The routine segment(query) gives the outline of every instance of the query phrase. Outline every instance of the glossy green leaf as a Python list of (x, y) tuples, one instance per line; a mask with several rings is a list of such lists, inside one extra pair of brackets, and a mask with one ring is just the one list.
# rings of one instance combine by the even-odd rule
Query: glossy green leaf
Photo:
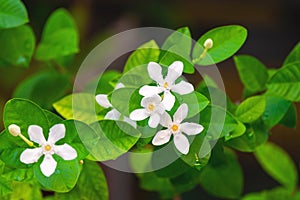
[(300, 60), (300, 43), (299, 41), (289, 54), (286, 58), (284, 62), (283, 66), (285, 66), (292, 63), (297, 62), (299, 62)]
[(35, 46), (35, 38), (32, 29), (28, 26), (24, 25), (19, 27), (9, 29), (1, 30), (0, 33), (0, 39), (1, 47), (6, 49), (4, 50), (6, 51), (0, 51), (0, 66), (9, 66), (11, 65), (23, 67), (28, 67), (30, 63), (31, 59)]
[(4, 196), (12, 192), (11, 180), (4, 178), (1, 176), (0, 177), (0, 199), (3, 195)]
[(279, 123), (280, 124), (290, 128), (296, 128), (297, 122), (297, 110), (294, 104), (291, 104), (287, 111)]
[(139, 92), (135, 89), (133, 88), (121, 88), (119, 89), (114, 91), (111, 97), (111, 103), (113, 106), (115, 108), (124, 115), (126, 116), (130, 116), (129, 115), (133, 109), (134, 108), (140, 107), (140, 101), (142, 97), (139, 95), (135, 93)]
[(262, 116), (262, 118), (266, 125), (270, 128), (271, 128), (277, 124), (287, 113), (287, 112), (291, 105), (291, 102), (286, 100), (279, 97), (267, 95), (266, 98), (266, 105), (265, 110)]
[(247, 127), (246, 132), (240, 136), (235, 138), (233, 138), (225, 142), (226, 145), (239, 151), (246, 152), (252, 152), (259, 146), (263, 144), (267, 141), (269, 135), (262, 121), (261, 122), (260, 120), (256, 122)]
[(138, 140), (141, 135), (138, 131), (131, 126), (124, 122), (121, 121), (103, 120), (91, 124), (91, 126), (94, 130), (96, 134), (95, 137), (82, 141), (93, 157), (99, 161), (103, 161), (108, 160), (115, 159), (130, 150), (133, 146)]
[(222, 108), (217, 106), (207, 106), (200, 114), (200, 124), (204, 126), (205, 130), (208, 131), (207, 134), (210, 139), (218, 139), (225, 136), (226, 135), (231, 132), (237, 127), (238, 123), (238, 122), (232, 115)]
[(238, 107), (236, 111), (236, 116), (241, 122), (248, 123), (252, 122), (258, 119), (263, 113), (265, 109), (266, 101), (264, 96), (253, 96), (255, 97), (251, 97), (242, 102)]
[(98, 113), (102, 110), (104, 109), (97, 105), (96, 104), (95, 96), (90, 94), (84, 93), (75, 93), (70, 95), (69, 95), (54, 103), (53, 106), (58, 113), (66, 119), (73, 119), (85, 122), (85, 123), (89, 124), (96, 121), (100, 118), (97, 114)]
[(150, 62), (157, 62), (159, 57), (160, 51), (158, 46), (154, 40), (152, 40), (142, 45), (135, 50), (130, 56), (126, 62), (123, 72), (125, 73), (136, 67), (143, 65), (147, 65)]
[(79, 44), (79, 38), (77, 28), (73, 18), (67, 10), (63, 9), (59, 9), (54, 11), (48, 19), (44, 28), (41, 41), (39, 44), (35, 55), (36, 59), (46, 61), (51, 60), (55, 60), (60, 62), (63, 57), (75, 54), (79, 51), (78, 42)]
[[(245, 41), (247, 36), (247, 31), (244, 27), (237, 25), (232, 25), (230, 26), (225, 26), (216, 28), (209, 31), (202, 36), (197, 42), (193, 50), (193, 63), (200, 65), (207, 65), (216, 64), (230, 57), (236, 53), (241, 47)], [(213, 47), (208, 50), (206, 55), (202, 60), (200, 57), (204, 50), (204, 42), (210, 38), (213, 40)]]
[(20, 83), (14, 92), (13, 96), (16, 98), (24, 98), (29, 99), (40, 105), (42, 107), (48, 109), (52, 108), (52, 104), (57, 101), (65, 95), (67, 90), (71, 88), (69, 82), (68, 77), (59, 73), (55, 72), (50, 72), (47, 71), (43, 72), (37, 73)]
[(255, 150), (254, 154), (258, 161), (261, 165), (264, 170), (272, 177), (284, 186), (292, 191), (293, 191), (296, 186), (297, 186), (298, 178), (297, 168), (290, 157), (287, 152), (286, 152), (278, 146), (272, 143), (266, 143)]
[(142, 65), (135, 67), (134, 70), (131, 70), (124, 74), (119, 80), (119, 82), (124, 84), (127, 87), (135, 88), (136, 89), (142, 86), (149, 84), (153, 82), (153, 80), (149, 77), (147, 69), (147, 65)]
[(247, 55), (240, 55), (234, 57), (235, 64), (239, 73), (240, 79), (247, 89), (253, 92), (258, 92), (262, 91), (266, 88), (266, 84), (268, 80), (268, 72), (266, 66), (260, 61), (254, 57)]
[[(235, 156), (232, 152), (227, 150), (223, 153), (225, 153), (223, 158), (224, 160), (217, 163), (208, 165), (204, 167), (199, 179), (201, 185), (206, 191), (214, 196), (221, 198), (238, 199), (242, 193), (243, 185), (243, 175), (241, 167), (238, 162)], [(214, 151), (212, 155), (214, 156)]]
[(108, 190), (106, 180), (103, 172), (98, 164), (94, 162), (86, 160), (85, 162), (84, 160), (84, 166), (77, 184), (75, 188), (73, 190), (68, 193), (56, 193), (54, 199), (56, 200), (83, 199), (90, 200), (94, 199), (101, 200), (108, 200)]
[(7, 28), (11, 28), (19, 26), (24, 24), (28, 22), (29, 21), (28, 16), (26, 9), (26, 8), (23, 3), (19, 0), (0, 0), (0, 29)]
[[(189, 94), (183, 95), (181, 95), (175, 94), (177, 100), (179, 104), (181, 104), (186, 103), (188, 106), (188, 113), (187, 118), (190, 118), (196, 115), (207, 107), (209, 103), (209, 100), (203, 95), (198, 92), (195, 91)], [(177, 108), (176, 109), (177, 111)]]
[(269, 81), (268, 84), (268, 93), (274, 94), (278, 96), (291, 101), (295, 101), (299, 102), (300, 100), (300, 62), (296, 62), (285, 66), (277, 71)]
[(33, 170), (32, 168), (28, 168), (24, 169), (20, 168), (6, 168), (5, 173), (3, 173), (2, 177), (8, 180), (22, 182), (32, 182), (34, 181), (34, 177)]
[(281, 200), (285, 199), (292, 200), (297, 200), (299, 199), (292, 194), (291, 195), (291, 191), (290, 191), (285, 188), (278, 187), (271, 190), (267, 190), (260, 192), (252, 193), (248, 194), (241, 199), (244, 200)]

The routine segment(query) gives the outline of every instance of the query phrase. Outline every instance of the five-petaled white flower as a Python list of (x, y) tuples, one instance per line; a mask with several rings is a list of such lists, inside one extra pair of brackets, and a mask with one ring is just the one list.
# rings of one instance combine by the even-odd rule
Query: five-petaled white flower
[(66, 130), (64, 124), (57, 124), (50, 128), (48, 139), (47, 142), (43, 134), (43, 131), (41, 127), (36, 125), (30, 125), (28, 128), (28, 133), (30, 140), (40, 145), (40, 147), (30, 149), (26, 149), (22, 152), (20, 157), (20, 161), (26, 164), (30, 164), (34, 163), (38, 161), (43, 154), (44, 158), (40, 166), (41, 171), (45, 176), (50, 177), (55, 171), (57, 163), (53, 157), (53, 154), (56, 154), (65, 160), (72, 160), (77, 157), (77, 153), (75, 149), (66, 143), (62, 145), (55, 145), (56, 142), (65, 137), (65, 132)]
[(182, 104), (177, 110), (174, 115), (173, 118), (173, 122), (169, 114), (165, 112), (162, 116), (160, 123), (162, 126), (167, 128), (166, 130), (162, 130), (157, 132), (152, 141), (152, 144), (158, 146), (158, 145), (162, 145), (166, 143), (170, 140), (171, 135), (173, 134), (174, 138), (174, 143), (177, 149), (183, 154), (187, 154), (189, 151), (189, 142), (187, 138), (183, 133), (187, 134), (188, 135), (196, 135), (202, 132), (204, 128), (203, 127), (202, 125), (194, 123), (186, 122), (181, 123), (187, 116), (188, 111), (188, 107), (187, 104)]
[(174, 105), (175, 101), (175, 98), (171, 92), (171, 91), (179, 94), (182, 95), (188, 94), (194, 91), (194, 89), (193, 85), (183, 80), (176, 84), (175, 81), (182, 75), (183, 69), (183, 63), (180, 61), (175, 61), (168, 67), (168, 71), (166, 76), (167, 77), (163, 78), (162, 71), (162, 67), (158, 64), (154, 62), (150, 62), (147, 67), (148, 73), (151, 79), (153, 79), (159, 85), (155, 86), (150, 86), (146, 85), (140, 88), (139, 93), (140, 95), (145, 96), (151, 96), (154, 94), (159, 94), (163, 92), (163, 101), (162, 101), (167, 111), (170, 111)]
[[(121, 116), (121, 114), (118, 110), (113, 107), (108, 98), (108, 95), (104, 94), (100, 94), (96, 95), (96, 100), (99, 105), (105, 108), (111, 108), (113, 109), (106, 113), (106, 114), (104, 117), (104, 119), (116, 120), (120, 120)], [(125, 116), (123, 116), (123, 121), (126, 122), (135, 128), (137, 127), (136, 122), (133, 121), (129, 118)], [(122, 83), (118, 83), (115, 88), (115, 90), (125, 87)]]
[(141, 101), (141, 106), (145, 108), (143, 108), (137, 109), (131, 112), (130, 117), (130, 119), (137, 121), (143, 120), (149, 117), (148, 125), (152, 128), (156, 128), (158, 125), (161, 119), (161, 115), (165, 112), (165, 109), (162, 103), (161, 98), (159, 95), (155, 94), (153, 96), (149, 97), (143, 97)]

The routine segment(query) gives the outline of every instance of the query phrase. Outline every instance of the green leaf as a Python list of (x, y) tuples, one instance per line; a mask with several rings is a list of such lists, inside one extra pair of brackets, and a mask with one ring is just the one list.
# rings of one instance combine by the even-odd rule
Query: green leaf
[[(202, 36), (197, 42), (193, 50), (193, 63), (200, 65), (207, 65), (216, 64), (230, 57), (239, 50), (245, 41), (247, 36), (247, 31), (244, 27), (236, 25), (229, 26), (225, 26), (216, 28), (209, 31)], [(213, 47), (207, 50), (207, 54), (202, 60), (200, 57), (204, 50), (204, 42), (210, 38), (213, 40)]]
[(280, 124), (281, 124), (287, 127), (292, 128), (296, 128), (297, 122), (297, 110), (294, 104), (291, 104), (284, 116), (279, 123)]
[(134, 68), (134, 70), (131, 70), (126, 73), (119, 79), (119, 83), (122, 83), (127, 87), (135, 88), (136, 89), (142, 86), (152, 83), (153, 81), (149, 76), (148, 74), (147, 67), (146, 65), (142, 65)]
[(265, 109), (266, 101), (264, 96), (256, 96), (248, 98), (239, 105), (236, 111), (236, 115), (237, 117), (241, 122), (248, 123), (252, 122), (258, 119), (263, 113)]
[(291, 102), (288, 101), (279, 97), (267, 95), (266, 98), (266, 105), (265, 110), (262, 116), (262, 118), (266, 125), (270, 128), (271, 128), (277, 124), (287, 113), (287, 112), (291, 105)]
[(52, 126), (56, 124), (60, 123), (64, 120), (62, 118), (55, 114), (47, 110), (43, 110), (46, 115), (48, 120), (51, 125)]
[(160, 51), (158, 46), (154, 40), (152, 40), (142, 45), (136, 50), (132, 53), (126, 62), (125, 66), (124, 67), (123, 73), (125, 73), (131, 70), (132, 69), (142, 65), (146, 65), (150, 62), (157, 62), (159, 57)]
[(42, 193), (39, 186), (36, 184), (23, 183), (17, 182), (13, 182), (12, 189), (13, 187), (13, 192), (7, 196), (3, 197), (3, 200), (21, 200), (19, 199), (26, 200), (43, 200)]
[(183, 95), (174, 94), (177, 100), (180, 105), (184, 103), (186, 103), (188, 106), (188, 113), (187, 118), (189, 118), (193, 117), (203, 110), (208, 106), (209, 102), (209, 100), (203, 95), (198, 92), (195, 91), (189, 94)]
[(266, 66), (260, 61), (254, 57), (247, 55), (240, 55), (234, 57), (235, 64), (239, 73), (240, 79), (247, 89), (253, 92), (259, 92), (265, 90), (267, 81), (268, 81), (268, 72)]
[(34, 181), (34, 177), (33, 170), (32, 168), (25, 169), (19, 168), (7, 168), (3, 174), (2, 177), (8, 180), (22, 182), (32, 182)]
[(68, 77), (59, 73), (55, 72), (50, 72), (46, 71), (44, 72), (37, 73), (20, 83), (14, 92), (13, 96), (16, 98), (24, 98), (29, 99), (40, 105), (42, 107), (48, 109), (52, 108), (52, 104), (56, 101), (60, 99), (65, 94), (67, 89), (70, 89), (70, 85)]
[(269, 81), (267, 87), (268, 85), (268, 93), (274, 94), (278, 96), (291, 101), (295, 101), (299, 102), (300, 100), (300, 62), (296, 62), (285, 66), (277, 71)]
[(226, 145), (233, 148), (243, 152), (252, 152), (259, 146), (263, 144), (267, 141), (269, 135), (262, 121), (260, 119), (249, 126), (248, 126), (245, 133), (239, 137), (233, 138), (225, 142)]
[(268, 190), (260, 192), (252, 193), (248, 194), (241, 199), (244, 200), (281, 200), (286, 199), (293, 200), (297, 200), (297, 197), (294, 197), (291, 193), (291, 191), (289, 191), (285, 188), (277, 187), (279, 188), (271, 189), (273, 190)]
[(130, 116), (129, 115), (134, 108), (139, 107), (140, 107), (140, 104), (141, 96), (139, 95), (137, 90), (133, 88), (121, 88), (119, 89), (114, 91), (111, 97), (111, 103), (113, 106), (115, 108), (124, 115), (126, 116)]
[(4, 178), (1, 175), (0, 180), (0, 197), (4, 196), (12, 192), (11, 180)]
[(299, 41), (289, 54), (286, 58), (284, 62), (283, 66), (285, 66), (292, 63), (297, 62), (299, 62), (300, 60), (300, 43)]
[(75, 188), (71, 191), (68, 193), (55, 193), (55, 198), (53, 199), (57, 200), (82, 199), (90, 200), (94, 199), (103, 200), (108, 200), (108, 190), (106, 180), (103, 172), (98, 164), (94, 162), (86, 160), (84, 163), (84, 166), (77, 184)]
[(226, 135), (231, 132), (237, 127), (238, 123), (238, 122), (232, 115), (222, 108), (217, 106), (207, 106), (200, 114), (200, 124), (204, 126), (206, 131), (208, 131), (207, 134), (210, 139), (218, 139), (225, 136)]
[(255, 156), (262, 167), (269, 175), (280, 183), (284, 186), (292, 191), (294, 190), (297, 185), (298, 180), (298, 176), (297, 169), (287, 152), (286, 152), (278, 146), (272, 143), (267, 143), (257, 148), (255, 152), (254, 151)]
[(73, 18), (67, 10), (63, 9), (59, 9), (54, 11), (48, 19), (44, 28), (41, 41), (37, 48), (36, 54), (35, 55), (36, 59), (44, 61), (54, 60), (60, 63), (62, 57), (68, 56), (73, 54), (78, 53), (79, 49), (78, 47), (79, 39), (77, 28)]
[(6, 66), (11, 65), (23, 67), (28, 67), (35, 47), (35, 39), (34, 34), (32, 30), (29, 26), (24, 25), (22, 26), (10, 29), (1, 30), (0, 33), (0, 39), (1, 47), (6, 49), (4, 50), (6, 51), (0, 51), (0, 66)]
[(73, 119), (85, 122), (85, 123), (89, 124), (98, 120), (100, 116), (96, 115), (103, 109), (100, 106), (96, 105), (95, 96), (90, 94), (82, 93), (75, 93), (70, 95), (69, 95), (54, 103), (53, 106), (58, 113), (66, 119)]
[(90, 125), (95, 131), (96, 135), (89, 140), (83, 141), (84, 144), (91, 154), (93, 156), (99, 161), (103, 161), (108, 160), (115, 159), (130, 150), (133, 146), (138, 140), (141, 135), (139, 132), (130, 125), (125, 122), (119, 121), (105, 120), (101, 120)]
[[(201, 186), (208, 192), (214, 196), (221, 198), (239, 199), (242, 192), (243, 186), (243, 175), (241, 167), (238, 162), (234, 154), (231, 151), (227, 150), (224, 153), (223, 161), (219, 161), (219, 162), (214, 164), (212, 163), (204, 167), (199, 179)], [(215, 154), (213, 150), (213, 157), (210, 159), (214, 159)]]
[(26, 8), (23, 3), (19, 0), (0, 0), (0, 29), (7, 28), (11, 28), (19, 26), (24, 24), (28, 22), (29, 21), (28, 16), (26, 9)]

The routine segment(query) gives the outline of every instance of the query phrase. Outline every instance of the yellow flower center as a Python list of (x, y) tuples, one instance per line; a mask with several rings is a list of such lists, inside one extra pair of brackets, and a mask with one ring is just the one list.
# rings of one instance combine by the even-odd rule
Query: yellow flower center
[(50, 151), (52, 149), (50, 145), (47, 145), (44, 147), (45, 151)]
[(153, 111), (155, 106), (153, 104), (149, 104), (148, 106), (148, 110), (151, 111)]
[(173, 132), (179, 131), (177, 130), (179, 129), (178, 125), (174, 125), (176, 124), (172, 125), (172, 126), (171, 128)]
[(168, 83), (166, 81), (163, 85), (163, 87), (167, 89), (168, 87)]

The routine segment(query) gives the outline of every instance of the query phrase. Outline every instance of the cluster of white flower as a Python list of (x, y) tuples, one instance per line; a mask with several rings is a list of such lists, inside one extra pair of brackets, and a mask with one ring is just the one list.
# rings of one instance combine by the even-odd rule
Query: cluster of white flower
[[(139, 94), (143, 96), (141, 103), (142, 109), (137, 109), (130, 113), (130, 119), (136, 121), (144, 120), (149, 117), (148, 124), (151, 128), (155, 128), (160, 124), (168, 129), (157, 132), (152, 141), (152, 145), (162, 145), (168, 142), (172, 134), (174, 135), (174, 143), (177, 149), (183, 154), (187, 154), (189, 151), (189, 142), (185, 135), (181, 134), (184, 132), (188, 135), (196, 135), (203, 131), (203, 126), (195, 123), (182, 122), (187, 116), (188, 112), (188, 108), (187, 104), (181, 104), (175, 113), (172, 122), (170, 115), (165, 111), (170, 111), (174, 105), (176, 100), (172, 92), (182, 95), (188, 94), (194, 91), (193, 85), (187, 82), (182, 80), (178, 83), (175, 81), (182, 75), (183, 69), (183, 63), (179, 61), (174, 61), (168, 68), (167, 74), (164, 78), (162, 72), (162, 67), (158, 64), (154, 62), (150, 62), (147, 68), (150, 78), (156, 82), (157, 86), (152, 86), (146, 85), (140, 88)], [(163, 93), (162, 97), (158, 95)]]

